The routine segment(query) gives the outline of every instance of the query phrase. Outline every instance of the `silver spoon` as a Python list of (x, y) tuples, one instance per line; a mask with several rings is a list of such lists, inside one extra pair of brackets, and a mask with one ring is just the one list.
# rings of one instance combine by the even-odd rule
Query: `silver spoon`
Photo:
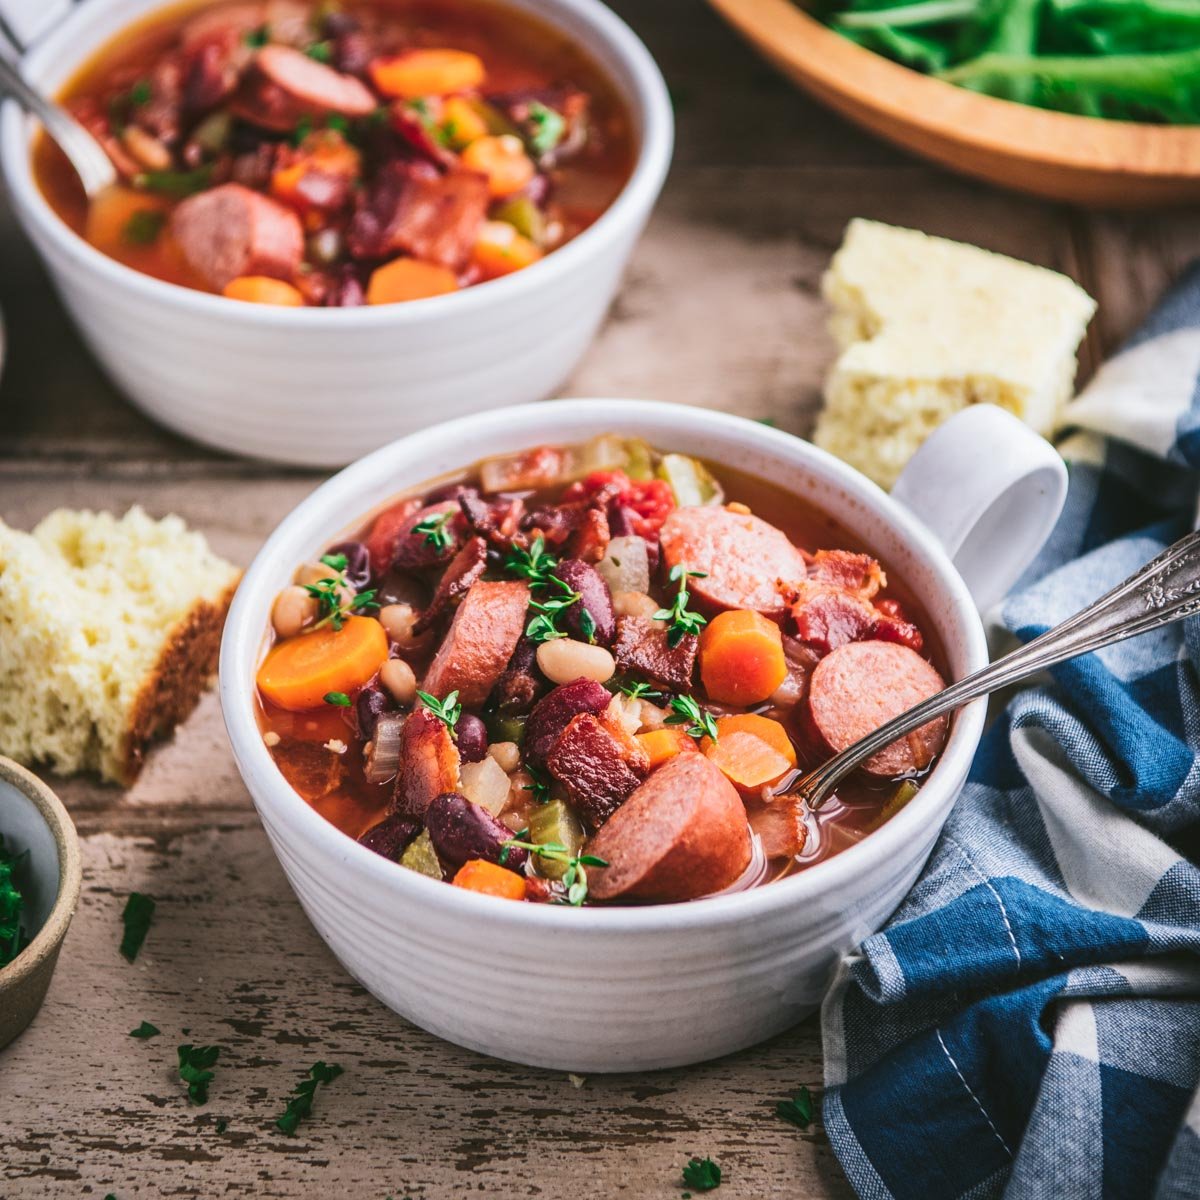
[(1060, 662), (1161, 627), (1200, 612), (1200, 532), (1189, 533), (1104, 596), (1034, 640), (954, 684), (889, 721), (810, 772), (794, 771), (773, 789), (774, 795), (793, 794), (804, 800), (811, 811), (818, 811), (839, 783), (866, 760), (896, 740), (968, 702), (1025, 679)]
[(24, 80), (15, 64), (0, 53), (0, 94), (7, 94), (40, 121), (65, 154), (75, 170), (89, 199), (117, 182), (117, 173), (103, 147), (82, 125), (61, 106), (39, 93)]

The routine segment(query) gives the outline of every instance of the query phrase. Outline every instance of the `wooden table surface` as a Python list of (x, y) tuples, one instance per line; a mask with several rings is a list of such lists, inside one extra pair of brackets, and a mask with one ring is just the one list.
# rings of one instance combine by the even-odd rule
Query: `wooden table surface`
[[(259, 1197), (678, 1197), (688, 1154), (712, 1155), (726, 1171), (721, 1197), (837, 1197), (851, 1194), (819, 1123), (804, 1133), (773, 1116), (773, 1102), (805, 1084), (820, 1094), (820, 1035), (812, 1019), (766, 1046), (704, 1066), (640, 1076), (592, 1077), (578, 1087), (564, 1075), (510, 1066), (446, 1045), (391, 1014), (348, 978), (307, 923), (279, 871), (232, 761), (212, 694), (128, 793), (76, 779), (58, 785), (85, 839), (83, 897), (43, 1014), (0, 1059), (0, 1196)], [(842, 123), (784, 84), (695, 0), (624, 0), (618, 5), (661, 62), (677, 104), (679, 146), (669, 183), (607, 324), (563, 394), (647, 397), (727, 409), (806, 433), (830, 356), (818, 280), (848, 218), (860, 214), (960, 238), (1061, 269), (1078, 279), (1101, 303), (1083, 354), (1086, 372), (1130, 330), (1165, 285), (1200, 248), (1200, 223), (1185, 213), (1138, 215), (1080, 212), (999, 193), (920, 164)], [(8, 320), (10, 355), (0, 386), (0, 517), (23, 528), (57, 505), (178, 512), (232, 559), (245, 564), (277, 521), (315, 485), (319, 476), (216, 456), (161, 432), (124, 403), (86, 354), (0, 197), (0, 303)], [(345, 1067), (293, 1139), (271, 1126), (294, 1082), (319, 1057)], [(223, 1050), (207, 1108), (189, 1108), (173, 1070), (176, 1044), (217, 1042)], [(155, 895), (159, 914), (136, 966), (117, 956), (121, 909), (131, 889)], [(126, 1036), (144, 1018), (164, 1032), (147, 1043)]]

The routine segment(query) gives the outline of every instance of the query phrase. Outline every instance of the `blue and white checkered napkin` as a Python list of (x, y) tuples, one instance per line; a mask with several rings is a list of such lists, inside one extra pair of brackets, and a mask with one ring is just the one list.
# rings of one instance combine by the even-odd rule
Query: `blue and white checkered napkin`
[[(1200, 1197), (1200, 717), (1200, 618), (1056, 667), (1051, 684), (1022, 692), (987, 733), (967, 785), (920, 880), (884, 931), (870, 937), (844, 965), (822, 1011), (826, 1067), (825, 1124), (836, 1151), (860, 1196), (889, 1200)], [(1200, 483), (1200, 271), (1197, 266), (1173, 289), (1149, 321), (1074, 404), (1070, 417), (1083, 431), (1063, 446), (1071, 477), (1067, 507), (1050, 543), (1002, 609), (1003, 624), (1028, 641), (1117, 583), (1193, 526)]]

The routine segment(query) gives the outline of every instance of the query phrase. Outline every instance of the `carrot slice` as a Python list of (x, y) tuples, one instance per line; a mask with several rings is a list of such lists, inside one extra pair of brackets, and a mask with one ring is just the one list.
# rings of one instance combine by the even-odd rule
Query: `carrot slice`
[(744, 705), (759, 703), (767, 699), (786, 678), (787, 668), (779, 627), (758, 612), (749, 610), (732, 610), (720, 613), (710, 621), (701, 634), (699, 652), (701, 678), (710, 699), (719, 703)]
[(487, 278), (496, 278), (516, 271), (528, 266), (542, 258), (542, 251), (529, 239), (520, 234), (514, 226), (504, 221), (484, 221), (481, 226), (472, 253), (472, 260), (482, 271)]
[(267, 276), (242, 276), (232, 279), (223, 290), (223, 295), (228, 298), (246, 302), (291, 307), (304, 306), (304, 299), (300, 291), (287, 282)]
[(635, 739), (647, 753), (651, 770), (681, 752), (695, 748), (695, 741), (680, 727), (667, 727), (635, 735)]
[(511, 133), (477, 138), (468, 145), (461, 154), (462, 165), (470, 170), (477, 171), (487, 176), (490, 194), (496, 198), (512, 195), (528, 185), (536, 174), (536, 168), (527, 154), (520, 138)]
[(453, 885), (482, 894), (513, 900), (525, 900), (526, 890), (524, 878), (512, 871), (486, 860), (477, 859), (469, 861), (460, 868), (453, 879)]
[(453, 292), (458, 289), (457, 279), (453, 272), (443, 267), (416, 259), (400, 258), (379, 267), (371, 275), (367, 290), (367, 303), (373, 305), (409, 301)]
[(85, 230), (87, 240), (96, 247), (110, 254), (119, 249), (127, 254), (131, 249), (154, 244), (169, 212), (170, 201), (164, 197), (119, 186), (111, 186), (102, 191), (89, 203)]
[(719, 739), (736, 732), (748, 732), (760, 738), (787, 759), (790, 767), (795, 767), (797, 762), (796, 751), (783, 725), (778, 721), (756, 714), (749, 713), (720, 717), (716, 721)]
[(381, 624), (371, 617), (349, 616), (340, 631), (326, 626), (279, 643), (272, 648), (259, 668), (256, 682), (264, 697), (276, 706), (293, 711), (316, 708), (330, 692), (348, 693), (368, 682), (388, 657), (388, 638)]
[(461, 92), (477, 88), (483, 84), (486, 74), (482, 58), (469, 52), (452, 49), (413, 49), (396, 55), (377, 58), (370, 63), (368, 69), (372, 82), (386, 96), (409, 99)]
[(467, 100), (454, 95), (445, 101), (440, 126), (443, 134), (453, 147), (460, 150), (475, 140), (488, 134), (489, 127), (481, 112)]
[(760, 787), (780, 778), (790, 767), (789, 760), (774, 747), (753, 733), (734, 730), (713, 743), (708, 739), (703, 751), (713, 764), (736, 786), (751, 789)]

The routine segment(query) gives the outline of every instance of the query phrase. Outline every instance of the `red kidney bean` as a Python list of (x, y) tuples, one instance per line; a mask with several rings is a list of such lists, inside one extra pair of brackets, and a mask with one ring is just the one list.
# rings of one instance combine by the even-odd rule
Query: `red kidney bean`
[[(472, 859), (482, 859), (499, 864), (504, 851), (504, 843), (513, 836), (510, 830), (484, 809), (474, 804), (458, 793), (439, 794), (430, 804), (425, 814), (425, 824), (440, 859), (456, 869)], [(523, 871), (529, 853), (523, 849), (509, 848), (503, 865), (517, 872)]]
[(470, 763), (480, 761), (487, 755), (488, 737), (485, 723), (477, 716), (470, 713), (462, 713), (455, 727), (454, 734), (461, 761)]
[[(580, 600), (563, 611), (563, 623), (573, 638), (584, 642), (592, 641), (603, 646), (611, 645), (616, 635), (616, 619), (608, 586), (603, 578), (593, 566), (578, 559), (564, 559), (554, 570), (554, 575), (568, 587), (579, 594)], [(589, 638), (583, 619), (584, 609), (591, 616), (594, 627)]]
[(397, 861), (403, 852), (422, 830), (421, 821), (403, 814), (391, 814), (365, 832), (358, 840), (360, 844), (392, 861)]
[(347, 583), (356, 590), (362, 590), (371, 578), (370, 558), (367, 548), (361, 541), (347, 541), (331, 546), (326, 553), (330, 556), (343, 555), (348, 562), (344, 572)]
[(373, 685), (363, 688), (358, 694), (355, 704), (355, 714), (359, 734), (366, 741), (374, 737), (376, 726), (380, 716), (394, 707), (390, 696), (380, 687)]

